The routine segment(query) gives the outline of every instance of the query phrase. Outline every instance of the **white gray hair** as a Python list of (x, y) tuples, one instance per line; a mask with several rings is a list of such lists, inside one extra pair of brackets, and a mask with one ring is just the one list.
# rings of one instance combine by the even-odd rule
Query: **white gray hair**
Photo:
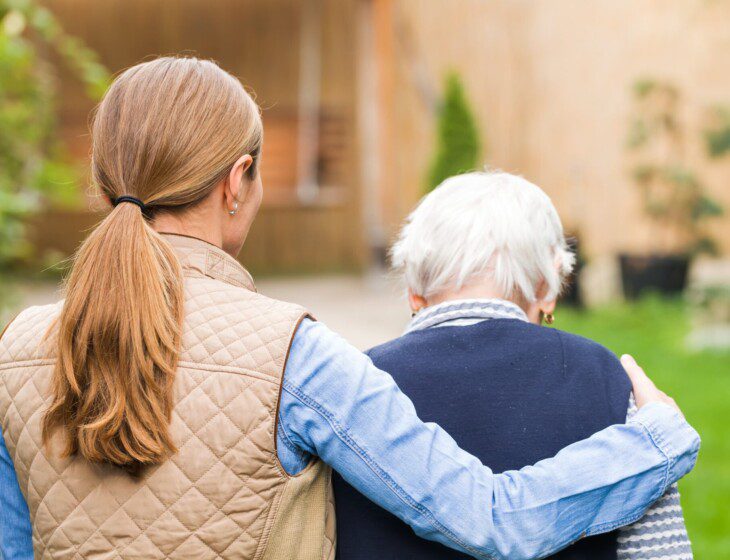
[(468, 172), (449, 178), (424, 198), (407, 219), (391, 251), (391, 258), (394, 268), (403, 274), (408, 289), (414, 294), (429, 298), (449, 290), (457, 291), (474, 280), (485, 277), (494, 282), (505, 298), (520, 296), (531, 302), (536, 302), (538, 285), (545, 281), (546, 293), (542, 296), (546, 301), (556, 298), (573, 268), (575, 257), (568, 247), (559, 217), (550, 199), (541, 189), (523, 178), (503, 172)]

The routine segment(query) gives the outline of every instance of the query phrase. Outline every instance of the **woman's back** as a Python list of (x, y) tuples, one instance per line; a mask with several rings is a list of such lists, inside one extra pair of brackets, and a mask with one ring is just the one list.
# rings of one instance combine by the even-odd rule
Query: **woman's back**
[(302, 475), (292, 479), (279, 468), (273, 433), (285, 360), (295, 329), (306, 312), (299, 306), (278, 302), (255, 293), (250, 277), (234, 259), (205, 242), (178, 236), (167, 236), (183, 268), (185, 313), (180, 360), (173, 387), (174, 410), (169, 430), (178, 449), (174, 456), (134, 477), (115, 466), (95, 464), (78, 455), (61, 457), (62, 432), (55, 433), (47, 450), (42, 444), (42, 412), (56, 357), (52, 337), (44, 342), (45, 334), (57, 320), (62, 304), (31, 308), (18, 315), (0, 341), (0, 418), (5, 418), (2, 431), (30, 509), (36, 558), (66, 557), (97, 558), (116, 550), (123, 558), (289, 557), (292, 551), (283, 548), (296, 546), (297, 558), (322, 558), (322, 549), (335, 539), (325, 531), (329, 491), (324, 463), (316, 462)]

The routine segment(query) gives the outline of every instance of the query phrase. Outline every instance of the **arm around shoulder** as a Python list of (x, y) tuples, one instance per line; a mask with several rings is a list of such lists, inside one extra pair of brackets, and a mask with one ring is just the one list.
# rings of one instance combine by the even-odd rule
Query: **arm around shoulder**
[(671, 483), (690, 470), (696, 457), (698, 438), (681, 416), (664, 405), (648, 406), (632, 423), (613, 426), (561, 451), (557, 456), (525, 468), (496, 475), (473, 456), (459, 448), (455, 441), (439, 426), (420, 421), (412, 404), (388, 374), (374, 367), (371, 360), (322, 325), (305, 321), (296, 335), (285, 374), (281, 406), (282, 424), (290, 440), (304, 451), (319, 456), (362, 493), (406, 522), (421, 536), (480, 558), (520, 560), (538, 558), (555, 552), (584, 535), (608, 531), (637, 520)]

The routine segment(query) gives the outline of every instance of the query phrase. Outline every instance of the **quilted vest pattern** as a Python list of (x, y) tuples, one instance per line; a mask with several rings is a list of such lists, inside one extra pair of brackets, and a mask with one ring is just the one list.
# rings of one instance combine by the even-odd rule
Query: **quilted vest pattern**
[(54, 365), (53, 351), (45, 336), (60, 312), (62, 303), (28, 308), (13, 321), (0, 341), (0, 421), (5, 440), (31, 513), (35, 558), (112, 559), (199, 559), (326, 560), (334, 557), (335, 535), (330, 469), (320, 461), (313, 462), (301, 475), (287, 476), (277, 459), (275, 433), (281, 381), (292, 337), (306, 311), (299, 306), (272, 300), (256, 293), (251, 277), (240, 264), (218, 248), (196, 239), (167, 235), (183, 266), (185, 282), (185, 317), (181, 358), (175, 381), (175, 405), (171, 428), (180, 451), (161, 465), (149, 469), (137, 480), (113, 466), (92, 464), (78, 457), (60, 458), (58, 435), (47, 449), (42, 448), (40, 422), (49, 398), (48, 388)]

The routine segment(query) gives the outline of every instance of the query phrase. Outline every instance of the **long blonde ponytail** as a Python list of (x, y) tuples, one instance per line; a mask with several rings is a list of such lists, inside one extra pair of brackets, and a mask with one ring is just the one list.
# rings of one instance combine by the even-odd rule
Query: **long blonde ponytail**
[(65, 432), (65, 455), (78, 453), (89, 461), (111, 463), (136, 473), (144, 465), (159, 463), (177, 450), (169, 429), (173, 404), (172, 390), (180, 349), (183, 314), (183, 284), (179, 262), (169, 245), (149, 224), (159, 212), (181, 212), (205, 198), (241, 155), (251, 154), (255, 160), (249, 171), (254, 177), (263, 139), (259, 109), (237, 80), (211, 62), (196, 59), (166, 57), (132, 67), (116, 79), (96, 112), (93, 128), (92, 178), (98, 187), (112, 202), (125, 195), (141, 200), (145, 208), (129, 203), (119, 203), (81, 245), (66, 284), (66, 298), (56, 329), (57, 360), (52, 383), (52, 402), (43, 419), (43, 438), (46, 443), (57, 428)]

